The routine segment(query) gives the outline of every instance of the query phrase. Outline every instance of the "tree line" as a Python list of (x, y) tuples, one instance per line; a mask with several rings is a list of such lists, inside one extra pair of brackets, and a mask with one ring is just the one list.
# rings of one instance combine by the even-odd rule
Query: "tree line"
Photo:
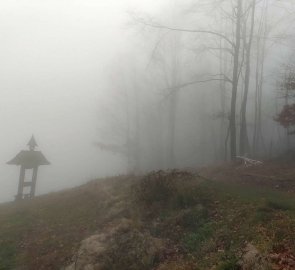
[(267, 158), (280, 153), (291, 147), (290, 130), (286, 132), (277, 122), (288, 128), (295, 123), (286, 120), (295, 111), (290, 99), (294, 91), (294, 70), (291, 56), (294, 49), (294, 5), (292, 1), (252, 0), (217, 1), (213, 0), (196, 0), (192, 1), (174, 1), (162, 11), (152, 17), (145, 14), (130, 14), (132, 25), (130, 31), (134, 33), (132, 50), (118, 58), (111, 70), (110, 94), (107, 107), (102, 116), (107, 116), (107, 124), (101, 128), (100, 138), (97, 144), (101, 149), (122, 155), (126, 159), (130, 173), (153, 169), (192, 166), (237, 159), (237, 155), (258, 158)]

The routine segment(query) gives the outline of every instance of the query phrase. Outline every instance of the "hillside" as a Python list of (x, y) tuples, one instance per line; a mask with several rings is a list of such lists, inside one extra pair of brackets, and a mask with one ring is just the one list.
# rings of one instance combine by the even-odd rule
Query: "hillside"
[(30, 201), (2, 204), (0, 208), (0, 269), (22, 269), (26, 270), (59, 269), (110, 269), (114, 270), (141, 269), (171, 270), (176, 269), (214, 269), (219, 270), (242, 269), (295, 269), (295, 199), (294, 194), (295, 172), (293, 163), (269, 163), (254, 167), (248, 167), (226, 165), (200, 169), (198, 174), (185, 171), (154, 172), (143, 177), (123, 176), (92, 181), (80, 187), (38, 197)]

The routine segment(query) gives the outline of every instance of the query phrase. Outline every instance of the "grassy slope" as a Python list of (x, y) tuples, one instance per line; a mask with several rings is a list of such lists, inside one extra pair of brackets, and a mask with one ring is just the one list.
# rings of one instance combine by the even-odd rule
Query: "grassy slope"
[[(102, 184), (103, 180), (91, 182), (81, 187), (56, 193), (38, 197), (30, 201), (25, 201), (21, 203), (11, 203), (0, 205), (0, 270), (14, 269), (17, 265), (22, 265), (22, 269), (38, 270), (45, 269), (58, 269), (69, 261), (77, 248), (81, 240), (93, 233), (107, 221), (110, 209), (114, 207), (118, 201), (124, 201), (125, 192), (124, 188), (129, 182), (127, 179), (121, 178), (115, 181), (110, 179), (107, 184)], [(120, 181), (120, 185), (114, 182)], [(120, 190), (115, 188), (120, 186)]]
[(295, 250), (295, 200), (294, 195), (283, 191), (275, 191), (264, 186), (252, 186), (241, 183), (230, 183), (222, 181), (208, 181), (195, 177), (186, 180), (178, 177), (171, 176), (173, 187), (157, 186), (141, 185), (139, 180), (131, 177), (120, 177), (112, 179), (94, 181), (78, 188), (39, 197), (33, 200), (20, 203), (12, 203), (0, 205), (0, 269), (14, 269), (18, 266), (23, 266), (18, 269), (58, 269), (69, 262), (73, 254), (77, 249), (81, 240), (120, 218), (125, 217), (141, 222), (141, 230), (149, 230), (152, 235), (159, 238), (169, 239), (173, 246), (179, 248), (181, 254), (176, 263), (172, 256), (168, 255), (154, 263), (161, 264), (160, 269), (210, 269), (213, 265), (220, 264), (220, 269), (235, 269), (230, 267), (237, 260), (246, 241), (254, 243), (262, 253), (269, 253), (283, 245)]

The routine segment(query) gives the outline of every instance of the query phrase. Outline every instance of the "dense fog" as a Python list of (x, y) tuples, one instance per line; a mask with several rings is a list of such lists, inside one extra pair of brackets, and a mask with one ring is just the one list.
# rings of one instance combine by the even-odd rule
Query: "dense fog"
[[(0, 18), (0, 60), (0, 75), (1, 97), (0, 101), (1, 145), (0, 157), (1, 183), (0, 201), (12, 200), (17, 190), (19, 167), (5, 164), (21, 150), (27, 149), (27, 144), (33, 133), (40, 149), (52, 165), (40, 167), (37, 185), (37, 195), (75, 186), (95, 178), (128, 173), (141, 173), (159, 169), (196, 167), (228, 161), (235, 156), (247, 156), (257, 159), (269, 159), (282, 154), (292, 147), (293, 137), (274, 120), (285, 104), (292, 103), (292, 97), (287, 97), (281, 83), (290, 71), (294, 70), (294, 37), (295, 3), (288, 1), (264, 0), (260, 1), (174, 0), (142, 1), (136, 0), (50, 0), (1, 1)], [(235, 112), (233, 115), (232, 96), (236, 84)], [(245, 120), (242, 112), (243, 102), (246, 102)], [(250, 92), (245, 100), (245, 88)], [(233, 135), (236, 147), (233, 152)], [(231, 130), (234, 122), (236, 131)], [(244, 122), (246, 130), (241, 128)]]

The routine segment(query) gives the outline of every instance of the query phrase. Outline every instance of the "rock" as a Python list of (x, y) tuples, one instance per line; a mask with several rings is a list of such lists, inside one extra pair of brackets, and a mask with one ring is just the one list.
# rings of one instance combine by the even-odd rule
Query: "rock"
[(75, 254), (74, 262), (69, 266), (64, 269), (66, 270), (98, 270), (102, 269), (101, 266), (97, 260), (104, 251), (105, 251), (106, 247), (106, 235), (104, 234), (97, 234), (99, 235), (94, 235), (86, 239), (81, 242), (81, 245), (76, 255)]
[(250, 243), (248, 243), (244, 251), (244, 256), (243, 254), (242, 258), (239, 263), (241, 270), (266, 270), (270, 269), (269, 266), (269, 264), (266, 258), (261, 255), (255, 246)]
[(118, 225), (114, 225), (108, 228), (106, 232), (94, 235), (82, 241), (79, 249), (77, 253), (74, 257), (73, 262), (70, 266), (66, 267), (65, 270), (96, 270), (115, 269), (125, 270), (149, 269), (155, 259), (163, 249), (163, 241), (152, 237), (149, 233), (140, 231), (132, 226), (132, 221), (122, 219)]

